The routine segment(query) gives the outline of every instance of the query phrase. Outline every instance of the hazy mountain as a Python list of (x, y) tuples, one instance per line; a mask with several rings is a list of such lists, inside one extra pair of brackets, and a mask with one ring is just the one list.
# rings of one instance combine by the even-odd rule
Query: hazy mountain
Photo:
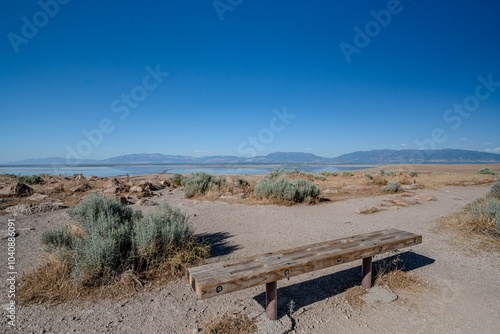
[(51, 157), (47, 158), (42, 158), (28, 159), (7, 163), (10, 165), (67, 165), (72, 165), (93, 164), (99, 164), (100, 160), (87, 159), (81, 160), (75, 160), (67, 161), (67, 159), (58, 157)]
[(394, 150), (384, 149), (382, 150), (360, 151), (342, 155), (336, 158), (332, 159), (333, 163), (342, 164), (429, 164), (436, 163), (451, 164), (474, 163), (495, 163), (500, 162), (500, 154), (491, 153), (467, 150), (453, 149), (425, 150)]
[[(310, 153), (294, 152), (275, 152), (264, 156), (248, 157), (226, 156), (212, 156), (198, 157), (177, 155), (149, 154), (132, 154), (119, 156), (101, 160), (83, 160), (74, 162), (82, 165), (89, 164), (97, 165), (118, 164), (241, 164), (245, 163), (252, 164), (367, 164), (371, 165), (390, 164), (423, 164), (440, 163), (449, 164), (472, 163), (500, 163), (500, 154), (466, 150), (452, 149), (428, 150), (386, 150), (361, 151), (345, 154), (335, 158), (324, 158)], [(19, 165), (46, 164), (68, 164), (64, 158), (47, 158), (45, 159), (29, 159), (10, 163)]]

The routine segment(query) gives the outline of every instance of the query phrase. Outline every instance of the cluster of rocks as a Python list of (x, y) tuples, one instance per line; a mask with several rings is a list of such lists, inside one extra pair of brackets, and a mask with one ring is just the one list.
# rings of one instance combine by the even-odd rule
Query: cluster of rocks
[(14, 215), (20, 215), (18, 214), (27, 215), (31, 215), (33, 214), (47, 212), (59, 210), (67, 207), (61, 202), (45, 202), (47, 203), (33, 204), (20, 204), (9, 207), (4, 210)]
[(0, 190), (0, 195), (5, 196), (9, 196), (22, 197), (32, 195), (34, 191), (32, 188), (23, 183), (15, 182), (15, 183), (8, 185)]

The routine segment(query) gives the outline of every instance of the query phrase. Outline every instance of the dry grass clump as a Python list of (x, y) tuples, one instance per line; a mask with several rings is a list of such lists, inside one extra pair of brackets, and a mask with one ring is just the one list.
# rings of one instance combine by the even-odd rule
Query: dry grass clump
[(230, 315), (226, 314), (213, 320), (205, 326), (201, 332), (203, 334), (249, 334), (257, 332), (257, 327), (254, 321), (253, 321), (245, 314), (238, 313)]
[(346, 292), (345, 299), (351, 306), (359, 308), (364, 304), (364, 300), (362, 298), (366, 293), (367, 295), (367, 290), (360, 286), (355, 286), (351, 288), (349, 288)]
[(481, 248), (487, 248), (496, 251), (500, 251), (500, 200), (489, 195), (485, 198), (480, 198), (476, 200), (469, 205), (460, 213), (452, 215), (441, 220), (442, 224), (458, 232), (464, 237), (470, 240), (476, 240)]
[(407, 272), (400, 269), (396, 269), (389, 272), (381, 273), (378, 275), (375, 281), (375, 285), (381, 285), (386, 286), (392, 290), (403, 289), (410, 289), (414, 288), (419, 285), (421, 285), (421, 283), (418, 279)]
[(383, 208), (374, 206), (370, 206), (370, 207), (363, 209), (357, 212), (360, 214), (371, 214), (385, 210)]

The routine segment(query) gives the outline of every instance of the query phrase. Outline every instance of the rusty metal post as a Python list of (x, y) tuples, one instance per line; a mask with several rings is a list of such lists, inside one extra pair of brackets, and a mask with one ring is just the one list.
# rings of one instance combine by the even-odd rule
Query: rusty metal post
[(277, 283), (276, 281), (274, 282), (266, 283), (266, 314), (269, 320), (277, 320), (278, 316), (277, 292)]
[(372, 273), (372, 257), (366, 257), (368, 258), (363, 258), (362, 263), (362, 279), (361, 286), (366, 289), (370, 289), (371, 287)]

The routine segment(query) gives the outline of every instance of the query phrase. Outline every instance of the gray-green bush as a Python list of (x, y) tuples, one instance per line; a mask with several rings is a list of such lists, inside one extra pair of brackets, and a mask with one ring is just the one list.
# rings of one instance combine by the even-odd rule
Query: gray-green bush
[(80, 232), (77, 236), (67, 227), (44, 233), (42, 240), (62, 261), (67, 261), (71, 277), (74, 283), (82, 285), (101, 285), (109, 283), (116, 277), (127, 270), (141, 271), (161, 262), (168, 247), (176, 247), (181, 245), (193, 236), (193, 231), (188, 222), (188, 218), (180, 211), (171, 209), (166, 203), (144, 217), (140, 211), (134, 211), (129, 207), (114, 199), (110, 199), (98, 194), (91, 194), (75, 207), (68, 211)]
[(419, 174), (415, 171), (410, 171), (409, 174), (410, 177), (417, 177), (418, 175)]
[(274, 171), (267, 175), (256, 184), (254, 191), (256, 198), (261, 199), (268, 199), (277, 202), (302, 203), (312, 203), (317, 201), (319, 197), (320, 191), (319, 187), (309, 181), (300, 178), (292, 180), (288, 180), (284, 174)]
[(41, 184), (44, 182), (43, 178), (38, 175), (20, 175), (16, 177), (18, 182), (34, 185), (32, 184)]
[(185, 177), (182, 175), (178, 173), (175, 173), (170, 179), (174, 185), (179, 186), (181, 186), (182, 182), (182, 181)]
[(500, 200), (490, 197), (485, 198), (479, 198), (473, 202), (471, 204), (469, 209), (471, 214), (478, 219), (484, 217), (493, 223), (497, 231), (500, 233)]
[(489, 197), (494, 197), (492, 198), (500, 199), (500, 182), (496, 182), (498, 183), (493, 184), (489, 193), (488, 194)]
[(485, 169), (482, 169), (478, 171), (477, 172), (477, 173), (487, 175), (495, 175), (498, 173), (488, 168), (483, 168)]
[(401, 185), (399, 182), (391, 181), (387, 184), (387, 185), (381, 188), (381, 191), (384, 192), (392, 192), (394, 193), (399, 191), (401, 187)]
[(227, 182), (225, 178), (221, 177), (217, 177), (203, 172), (199, 172), (191, 174), (182, 180), (182, 185), (185, 191), (185, 195), (188, 199), (198, 195), (202, 195), (211, 190), (215, 191), (219, 191), (226, 186)]
[(134, 229), (134, 243), (138, 258), (140, 263), (153, 263), (159, 260), (169, 247), (177, 247), (183, 242), (189, 239), (193, 234), (194, 230), (188, 222), (188, 218), (179, 210), (174, 210), (169, 206), (165, 204), (160, 206), (157, 210), (146, 214), (143, 219), (135, 224)]
[(50, 250), (54, 249), (67, 248), (71, 249), (75, 241), (75, 236), (65, 227), (60, 227), (53, 230), (43, 232), (42, 237), (42, 243), (47, 246), (48, 246)]

